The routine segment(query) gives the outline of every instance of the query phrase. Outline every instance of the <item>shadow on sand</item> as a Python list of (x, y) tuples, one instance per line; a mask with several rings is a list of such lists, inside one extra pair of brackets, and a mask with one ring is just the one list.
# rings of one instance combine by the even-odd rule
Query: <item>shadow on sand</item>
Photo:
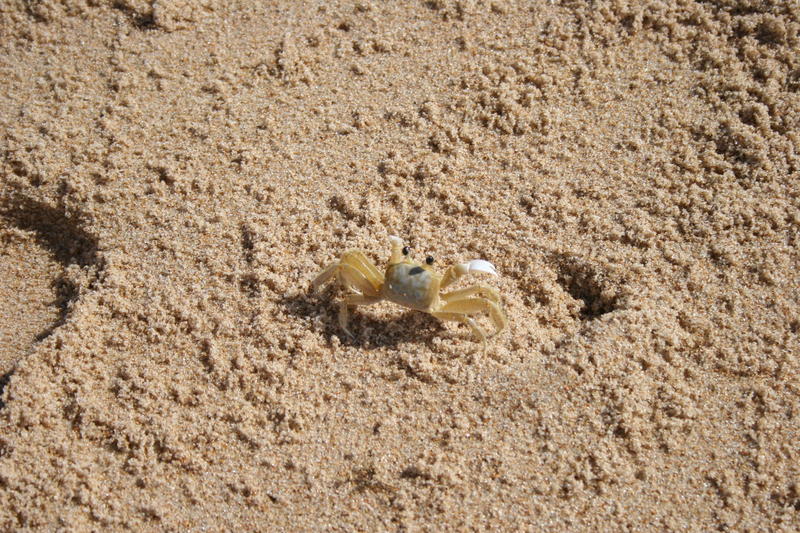
[[(386, 304), (380, 304), (351, 308), (348, 326), (353, 336), (350, 336), (340, 328), (338, 321), (339, 303), (341, 296), (334, 289), (330, 288), (317, 294), (301, 293), (283, 298), (280, 302), (292, 315), (310, 320), (330, 343), (335, 335), (339, 338), (342, 345), (363, 348), (395, 347), (402, 344), (410, 343), (423, 345), (429, 343), (431, 339), (442, 334), (444, 327), (440, 321), (423, 312), (408, 310), (399, 315), (385, 313)], [(395, 311), (402, 308), (389, 303)], [(379, 314), (384, 318), (375, 318)]]
[[(36, 243), (51, 254), (52, 258), (66, 268), (74, 264), (91, 272), (90, 286), (98, 277), (104, 265), (98, 254), (98, 243), (94, 236), (83, 229), (81, 221), (76, 216), (70, 217), (61, 210), (20, 194), (10, 193), (0, 196), (0, 216), (10, 225), (33, 233)], [(52, 304), (59, 309), (59, 318), (37, 335), (35, 339), (37, 343), (50, 335), (54, 330), (65, 323), (72, 304), (79, 296), (79, 289), (70, 277), (63, 273), (52, 280), (52, 284), (56, 297)]]

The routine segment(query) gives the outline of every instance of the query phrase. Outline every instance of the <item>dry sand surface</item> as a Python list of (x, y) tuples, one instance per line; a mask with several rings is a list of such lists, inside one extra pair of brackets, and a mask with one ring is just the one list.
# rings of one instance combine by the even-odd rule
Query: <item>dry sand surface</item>
[[(797, 531), (800, 526), (800, 4), (789, 0), (409, 1), (264, 2), (208, 0), (9, 0), (0, 4), (0, 385), (0, 530), (278, 530)], [(385, 303), (353, 310), (350, 339), (338, 327), (336, 287), (311, 295), (308, 285), (321, 268), (350, 248), (362, 249), (381, 268), (389, 256), (388, 234), (401, 235), (418, 261), (433, 254), (438, 268), (476, 258), (489, 259), (501, 274), (458, 281), (492, 283), (502, 294), (510, 326), (482, 351), (468, 328)]]

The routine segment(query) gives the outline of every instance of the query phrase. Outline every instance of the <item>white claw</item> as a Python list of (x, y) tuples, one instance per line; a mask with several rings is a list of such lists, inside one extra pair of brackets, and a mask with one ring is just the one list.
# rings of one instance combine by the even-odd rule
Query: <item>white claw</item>
[(469, 272), (481, 272), (496, 276), (498, 275), (496, 270), (494, 266), (488, 261), (480, 259), (475, 259), (461, 265)]
[(401, 238), (397, 236), (393, 235), (389, 235), (388, 237), (391, 243), (400, 246), (403, 242)]

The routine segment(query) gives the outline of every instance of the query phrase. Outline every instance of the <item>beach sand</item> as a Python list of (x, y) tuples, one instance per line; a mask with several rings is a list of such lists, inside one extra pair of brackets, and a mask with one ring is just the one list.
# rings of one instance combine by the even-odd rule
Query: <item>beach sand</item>
[[(0, 6), (0, 277), (0, 530), (254, 530), (797, 531), (800, 527), (800, 53), (800, 9), (796, 3), (749, 0), (528, 2), (464, 0), (282, 3), (208, 0), (15, 0)], [(381, 269), (388, 261), (390, 233), (403, 238), (417, 262), (432, 254), (437, 269), (478, 257), (493, 262), (500, 276), (473, 275), (457, 284), (489, 283), (501, 292), (510, 327), (482, 348), (467, 328), (384, 302), (352, 310), (350, 338), (339, 328), (336, 284), (314, 295), (308, 289), (313, 276), (348, 249), (361, 249)]]

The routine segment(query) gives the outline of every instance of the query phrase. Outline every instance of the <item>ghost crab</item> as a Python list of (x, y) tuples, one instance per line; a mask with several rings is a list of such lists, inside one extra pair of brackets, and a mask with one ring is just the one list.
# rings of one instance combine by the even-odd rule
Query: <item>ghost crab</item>
[(432, 269), (434, 258), (428, 255), (424, 265), (416, 263), (408, 258), (410, 251), (398, 237), (390, 236), (391, 254), (384, 274), (358, 249), (345, 252), (339, 260), (327, 266), (312, 282), (312, 289), (316, 291), (333, 277), (348, 293), (339, 304), (339, 325), (347, 334), (352, 336), (347, 327), (350, 306), (368, 305), (387, 300), (407, 308), (425, 312), (443, 321), (453, 321), (466, 324), (480, 341), (485, 352), (487, 336), (472, 316), (487, 312), (495, 330), (490, 338), (504, 330), (508, 324), (497, 289), (478, 283), (465, 288), (444, 293), (440, 292), (466, 274), (476, 271), (497, 276), (494, 266), (487, 261), (478, 259), (448, 267), (442, 276)]

